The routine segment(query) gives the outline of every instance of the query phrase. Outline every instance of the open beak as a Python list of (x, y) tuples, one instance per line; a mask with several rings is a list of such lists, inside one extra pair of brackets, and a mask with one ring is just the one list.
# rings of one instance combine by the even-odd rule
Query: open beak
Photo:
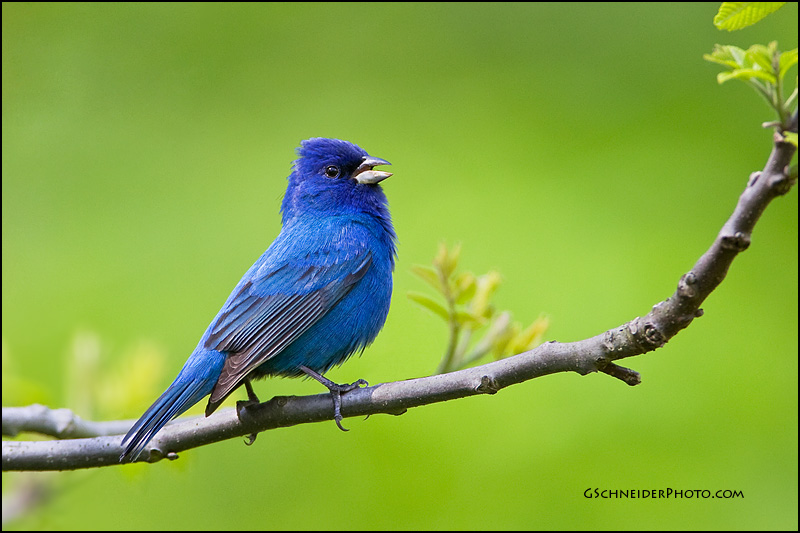
[(379, 158), (369, 157), (365, 157), (362, 162), (356, 170), (353, 176), (356, 181), (361, 184), (376, 184), (392, 175), (392, 173), (373, 170), (373, 166), (384, 165), (392, 165), (387, 161)]

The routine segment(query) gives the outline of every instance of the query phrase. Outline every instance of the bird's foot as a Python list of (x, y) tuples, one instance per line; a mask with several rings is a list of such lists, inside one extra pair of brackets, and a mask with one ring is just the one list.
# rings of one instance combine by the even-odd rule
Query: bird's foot
[[(249, 379), (245, 379), (244, 383), (248, 396), (248, 400), (237, 401), (236, 406), (237, 416), (241, 421), (242, 417), (242, 411), (252, 406), (260, 403), (260, 401), (253, 389)], [(255, 442), (258, 433), (250, 433), (246, 438), (245, 444), (249, 446)]]
[(330, 392), (334, 405), (334, 419), (338, 427), (343, 431), (350, 431), (342, 426), (341, 421), (343, 417), (341, 413), (341, 394), (358, 388), (362, 386), (369, 386), (366, 380), (360, 379), (350, 384), (338, 384), (328, 379), (316, 372), (305, 366), (298, 367), (305, 373), (326, 387)]

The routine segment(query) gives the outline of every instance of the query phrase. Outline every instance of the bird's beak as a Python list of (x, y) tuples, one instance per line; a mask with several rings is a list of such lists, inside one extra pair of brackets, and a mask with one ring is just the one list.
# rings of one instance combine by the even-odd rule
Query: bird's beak
[(387, 161), (379, 158), (369, 157), (365, 157), (354, 173), (353, 177), (359, 184), (376, 184), (392, 175), (392, 173), (372, 170), (374, 166), (383, 165), (392, 165)]

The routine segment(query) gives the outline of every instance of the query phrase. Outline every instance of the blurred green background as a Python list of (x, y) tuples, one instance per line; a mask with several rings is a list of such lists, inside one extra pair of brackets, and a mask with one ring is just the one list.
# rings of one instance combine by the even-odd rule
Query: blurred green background
[[(386, 328), (365, 354), (328, 374), (340, 383), (366, 377), (372, 384), (431, 374), (446, 346), (444, 323), (406, 298), (407, 290), (427, 290), (408, 270), (415, 263), (429, 264), (440, 241), (463, 243), (462, 266), (477, 273), (497, 268), (505, 279), (495, 302), (526, 324), (545, 311), (552, 321), (547, 338), (567, 342), (592, 336), (645, 313), (673, 292), (679, 278), (711, 244), (753, 170), (762, 169), (771, 148), (771, 133), (759, 125), (773, 116), (751, 89), (738, 82), (716, 85), (717, 66), (701, 60), (718, 43), (746, 46), (777, 39), (784, 50), (797, 47), (797, 4), (790, 4), (752, 28), (736, 33), (719, 32), (711, 23), (719, 4), (38, 4), (2, 4), (2, 314), (4, 369), (3, 406), (40, 402), (96, 419), (136, 418), (172, 379), (233, 286), (279, 231), (279, 204), (299, 140), (319, 135), (346, 139), (393, 163), (394, 176), (384, 184), (400, 239), (394, 296)], [(345, 420), (346, 434), (330, 422), (267, 432), (250, 448), (237, 439), (184, 453), (179, 461), (58, 474), (2, 475), (5, 494), (37, 480), (52, 488), (48, 501), (5, 527), (23, 529), (793, 529), (797, 529), (797, 189), (772, 204), (755, 230), (752, 247), (735, 261), (727, 279), (704, 305), (705, 315), (661, 350), (624, 362), (642, 373), (643, 384), (632, 388), (604, 375), (558, 374), (518, 385), (490, 397), (475, 397), (414, 409), (404, 415)], [(744, 499), (585, 499), (585, 489), (740, 489)], [(321, 393), (315, 382), (275, 379), (255, 384), (258, 395)], [(91, 345), (96, 340), (81, 364), (73, 362), (74, 345)], [(75, 378), (96, 353), (96, 375)]]

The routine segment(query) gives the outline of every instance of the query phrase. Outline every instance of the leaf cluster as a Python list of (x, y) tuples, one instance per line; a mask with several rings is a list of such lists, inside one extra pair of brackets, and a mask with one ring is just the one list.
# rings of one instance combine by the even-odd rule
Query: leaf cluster
[[(745, 50), (732, 45), (715, 45), (713, 53), (702, 56), (708, 61), (722, 65), (728, 69), (717, 74), (717, 81), (721, 84), (734, 79), (745, 82), (760, 94), (777, 114), (777, 121), (766, 124), (777, 127), (789, 141), (796, 145), (796, 137), (786, 133), (790, 128), (790, 117), (798, 95), (798, 84), (796, 75), (793, 90), (788, 97), (784, 96), (785, 79), (789, 70), (798, 63), (798, 52), (797, 48), (784, 52), (779, 51), (777, 42), (773, 41), (767, 45), (755, 44)], [(786, 2), (723, 2), (714, 20), (714, 24), (720, 29), (731, 31), (737, 30), (750, 26), (781, 7)]]
[(427, 283), (437, 293), (438, 299), (422, 292), (408, 291), (408, 297), (444, 320), (449, 330), (448, 346), (438, 368), (438, 374), (464, 368), (490, 353), (497, 359), (529, 350), (540, 344), (549, 325), (549, 319), (542, 315), (524, 329), (519, 322), (513, 321), (510, 311), (497, 311), (491, 300), (503, 280), (497, 271), (491, 271), (479, 276), (469, 272), (456, 272), (462, 248), (459, 244), (450, 249), (442, 242), (431, 266), (414, 264), (410, 271)]

